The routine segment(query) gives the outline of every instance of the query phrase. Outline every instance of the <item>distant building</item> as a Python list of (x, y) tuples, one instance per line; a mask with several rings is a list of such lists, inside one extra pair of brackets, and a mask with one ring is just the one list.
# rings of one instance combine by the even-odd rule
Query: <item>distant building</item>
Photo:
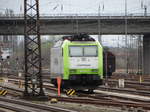
[(4, 60), (10, 58), (10, 57), (12, 54), (12, 49), (10, 48), (2, 48), (1, 51), (2, 55), (1, 53), (1, 58)]
[(0, 53), (1, 59), (6, 60), (4, 59), (8, 59), (11, 55), (12, 56), (14, 49), (17, 44), (17, 39), (12, 36), (8, 36), (4, 35), (5, 36), (0, 36)]

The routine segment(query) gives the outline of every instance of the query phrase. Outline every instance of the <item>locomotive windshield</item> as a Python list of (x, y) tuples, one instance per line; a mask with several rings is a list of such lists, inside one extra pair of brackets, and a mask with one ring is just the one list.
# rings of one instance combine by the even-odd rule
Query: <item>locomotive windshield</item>
[(97, 46), (70, 46), (69, 49), (70, 53), (70, 57), (96, 57), (98, 55), (98, 51)]
[(92, 57), (96, 57), (98, 53), (97, 52), (97, 46), (88, 46), (84, 47), (84, 56), (90, 57), (88, 56)]
[(73, 57), (79, 57), (83, 56), (83, 51), (82, 47), (80, 47), (74, 46), (75, 47), (71, 46), (73, 47), (70, 47), (70, 56)]

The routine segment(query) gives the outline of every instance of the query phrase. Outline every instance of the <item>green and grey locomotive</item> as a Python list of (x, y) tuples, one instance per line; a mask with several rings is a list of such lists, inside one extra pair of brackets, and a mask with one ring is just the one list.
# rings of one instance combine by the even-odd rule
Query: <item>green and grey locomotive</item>
[(100, 85), (102, 84), (103, 76), (103, 49), (99, 42), (94, 39), (88, 35), (86, 34), (81, 34), (77, 35), (69, 36), (64, 36), (61, 40), (57, 41), (51, 50), (51, 82), (55, 85), (57, 85), (56, 77), (61, 77), (62, 81), (62, 88), (72, 88), (76, 89), (81, 90), (85, 89), (92, 90), (96, 88)]

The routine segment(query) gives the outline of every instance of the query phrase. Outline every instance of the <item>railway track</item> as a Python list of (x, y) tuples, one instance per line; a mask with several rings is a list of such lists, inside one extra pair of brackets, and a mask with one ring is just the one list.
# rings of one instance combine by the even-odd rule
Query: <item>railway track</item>
[(0, 107), (0, 112), (14, 112), (16, 111), (12, 111), (12, 110)]
[(54, 98), (56, 98), (60, 101), (67, 102), (77, 103), (88, 104), (99, 106), (100, 105), (107, 106), (122, 107), (126, 106), (128, 108), (132, 107), (137, 108), (142, 107), (143, 109), (150, 110), (150, 106), (149, 108), (150, 103), (144, 103), (138, 102), (128, 101), (120, 99), (115, 99), (108, 97), (110, 98), (106, 98), (102, 96), (86, 96), (89, 98), (78, 98), (80, 97), (76, 98), (56, 97)]
[(128, 88), (121, 88), (109, 87), (101, 86), (97, 89), (102, 90), (113, 92), (117, 92), (115, 91), (122, 93), (127, 93), (137, 95), (147, 96), (150, 97), (150, 92), (149, 91), (139, 90)]
[[(48, 93), (49, 99), (55, 98), (59, 100), (57, 101), (63, 102), (76, 103), (89, 104), (99, 106), (97, 105), (112, 106), (117, 107), (121, 107), (125, 106), (129, 108), (132, 107), (136, 108), (141, 107), (144, 109), (149, 110), (150, 110), (150, 106), (149, 108), (150, 103), (149, 103), (150, 101), (146, 101), (136, 100), (134, 98), (134, 100), (130, 98), (120, 97), (122, 96), (118, 97), (117, 97), (113, 95), (109, 95), (97, 93), (93, 94), (95, 95), (82, 95), (82, 98), (80, 94), (80, 97), (76, 96), (78, 97), (69, 98), (71, 97), (58, 97), (55, 95), (56, 96), (49, 94)], [(52, 87), (48, 86), (49, 90), (51, 87), (51, 90), (55, 91), (58, 89), (52, 89), (55, 87)]]
[(27, 101), (21, 100), (10, 99), (8, 98), (0, 97), (0, 106), (4, 108), (12, 110), (18, 112), (36, 112), (40, 111), (45, 112), (76, 112), (78, 111), (68, 110), (70, 109), (65, 109), (57, 107), (47, 105), (32, 103)]
[[(137, 81), (133, 81), (125, 80), (125, 84), (124, 82), (125, 87), (124, 88), (134, 89), (142, 91), (150, 91), (150, 82), (141, 82), (141, 83)], [(107, 82), (108, 86), (113, 87), (118, 87), (118, 80), (114, 79), (108, 79), (108, 81), (105, 80), (104, 84), (105, 83)]]
[[(148, 87), (146, 86), (150, 87), (150, 86), (148, 86), (150, 83), (143, 83), (141, 89), (139, 85), (141, 85), (137, 82), (135, 82), (127, 81), (125, 84), (125, 86), (128, 88), (119, 88), (117, 87), (116, 89), (116, 86), (111, 86), (113, 85), (117, 85), (118, 81), (116, 80), (114, 81), (110, 80), (109, 85), (111, 85), (107, 87), (105, 86), (100, 86), (99, 89), (101, 90), (105, 90), (113, 92), (117, 91), (118, 92), (122, 93), (126, 93), (145, 96), (150, 96), (150, 92), (149, 89), (144, 89), (145, 86)], [(57, 89), (52, 86), (48, 85), (45, 85), (44, 83), (44, 87), (49, 90), (57, 91)], [(9, 79), (10, 83), (11, 81), (16, 83), (17, 85), (18, 83), (18, 79), (20, 78), (17, 78), (17, 80), (11, 79)], [(49, 83), (49, 82), (46, 81), (46, 83), (50, 84)], [(114, 83), (116, 84), (112, 84), (112, 82)], [(136, 87), (137, 85), (138, 89)], [(145, 84), (147, 85), (144, 85)]]
[[(149, 110), (150, 110), (150, 101), (148, 100), (149, 101), (140, 100), (132, 98), (128, 98), (128, 97), (126, 98), (121, 96), (109, 95), (104, 94), (106, 93), (101, 94), (103, 93), (96, 93), (95, 91), (95, 94), (89, 95), (84, 95), (86, 94), (77, 96), (73, 97), (75, 98), (65, 97), (57, 97), (55, 93), (55, 95), (48, 94), (49, 98), (50, 99), (55, 98), (59, 100), (57, 101), (64, 102), (76, 103), (89, 104), (98, 106), (99, 105), (112, 106), (117, 107), (121, 107), (125, 106), (129, 108), (132, 107), (136, 108), (141, 107), (144, 109)], [(150, 96), (148, 91), (141, 91), (124, 89), (113, 88), (111, 87), (112, 88), (105, 87), (102, 87), (98, 88), (102, 91), (109, 92), (116, 92), (120, 94), (121, 93), (125, 93), (132, 94), (134, 93), (142, 96), (146, 96), (148, 97)], [(49, 85), (45, 85), (44, 87), (49, 90), (57, 91), (57, 89)], [(7, 86), (7, 89), (9, 89), (13, 90), (12, 88), (8, 88)], [(21, 94), (24, 91), (20, 91)], [(15, 91), (19, 91), (17, 90), (15, 90)], [(17, 81), (16, 82), (17, 84)]]

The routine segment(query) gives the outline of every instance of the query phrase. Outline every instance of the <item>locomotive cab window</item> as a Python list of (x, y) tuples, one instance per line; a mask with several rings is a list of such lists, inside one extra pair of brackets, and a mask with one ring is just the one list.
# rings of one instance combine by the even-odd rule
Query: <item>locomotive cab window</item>
[(70, 57), (94, 57), (98, 56), (98, 51), (97, 46), (70, 46), (69, 49)]
[(83, 56), (83, 51), (82, 47), (78, 46), (80, 47), (76, 46), (71, 46), (70, 49), (70, 56), (73, 57), (79, 57)]
[(98, 54), (97, 50), (97, 46), (88, 46), (84, 47), (84, 56), (87, 57), (96, 57)]

